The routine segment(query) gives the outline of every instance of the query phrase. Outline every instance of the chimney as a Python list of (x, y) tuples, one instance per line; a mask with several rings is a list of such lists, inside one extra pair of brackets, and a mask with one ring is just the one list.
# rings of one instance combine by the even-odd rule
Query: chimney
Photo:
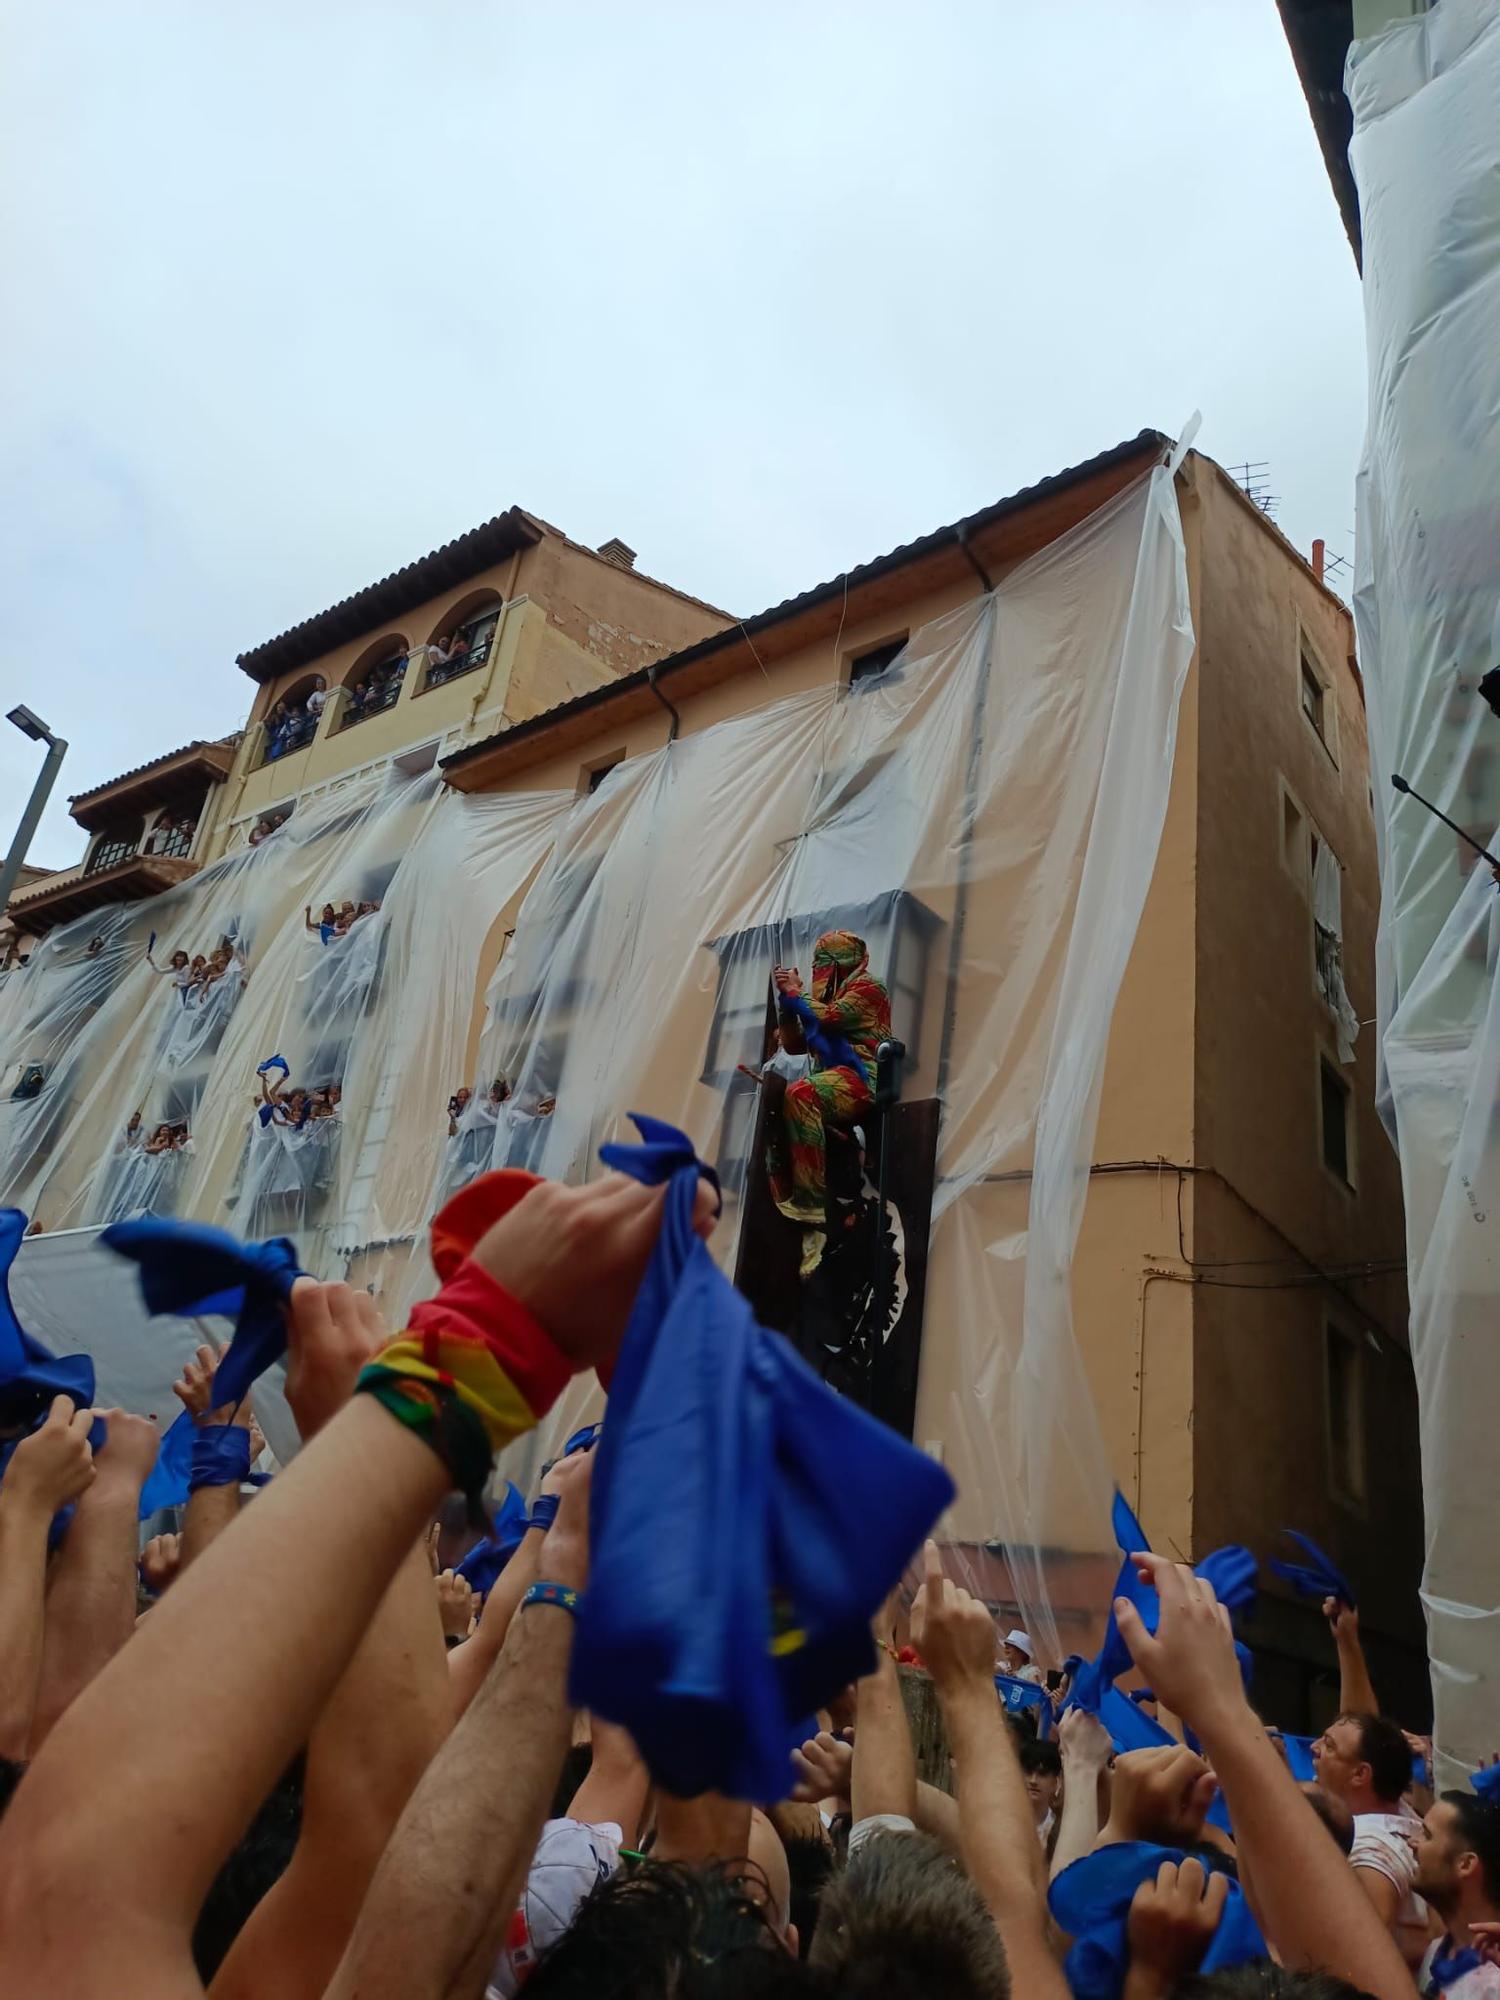
[(605, 560), (625, 570), (633, 569), (637, 552), (618, 538), (611, 538), (598, 547), (597, 553)]
[(1323, 538), (1313, 539), (1311, 551), (1311, 565), (1315, 579), (1320, 583), (1324, 582), (1325, 560), (1325, 542)]

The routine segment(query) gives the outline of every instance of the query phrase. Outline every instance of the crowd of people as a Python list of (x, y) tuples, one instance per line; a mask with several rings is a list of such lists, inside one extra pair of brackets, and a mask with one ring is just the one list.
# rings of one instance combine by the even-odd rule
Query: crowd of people
[(261, 816), (253, 825), (247, 837), (247, 845), (257, 847), (277, 831), (291, 816), (291, 808), (287, 807)]
[(374, 664), (355, 682), (349, 687), (347, 708), (343, 719), (344, 727), (393, 706), (398, 697), (410, 657), (402, 653)]
[(239, 985), (243, 986), (249, 978), (248, 961), (231, 942), (223, 942), (207, 955), (192, 955), (180, 948), (172, 952), (166, 965), (157, 965), (148, 946), (145, 957), (153, 972), (170, 980), (175, 995), (184, 1007), (199, 1006), (220, 983), (237, 975)]
[(314, 920), (311, 904), (305, 906), (305, 929), (310, 933), (316, 934), (324, 945), (346, 936), (356, 923), (368, 916), (378, 914), (381, 908), (380, 900), (367, 900), (356, 903), (347, 899), (336, 905), (328, 900), (322, 907), (318, 917)]
[(259, 1123), (264, 1128), (275, 1127), (299, 1132), (308, 1126), (341, 1116), (342, 1083), (336, 1079), (312, 1086), (293, 1085), (284, 1062), (278, 1057), (258, 1067), (259, 1097), (254, 1102)]
[(265, 761), (271, 762), (306, 746), (316, 733), (321, 716), (329, 698), (326, 679), (317, 674), (309, 691), (298, 700), (279, 699), (274, 702), (265, 719)]
[[(1350, 1605), (1325, 1604), (1341, 1681), (1339, 1713), (1312, 1747), (1313, 1778), (1294, 1778), (1289, 1747), (1252, 1709), (1228, 1614), (1207, 1577), (1145, 1550), (1131, 1555), (1113, 1611), (1122, 1662), (1167, 1730), (1154, 1748), (1124, 1749), (1080, 1696), (1084, 1663), (1045, 1676), (1028, 1636), (958, 1584), (932, 1541), (874, 1619), (865, 1671), (824, 1702), (772, 1797), (675, 1796), (622, 1728), (569, 1699), (578, 1620), (598, 1591), (651, 1601), (683, 1535), (673, 1441), (658, 1445), (659, 1536), (614, 1577), (594, 1505), (599, 1431), (577, 1433), (521, 1506), (509, 1548), (485, 1571), (453, 1536), (449, 1494), (483, 1486), (490, 1456), (540, 1418), (574, 1373), (610, 1377), (662, 1224), (662, 1191), (613, 1173), (583, 1187), (535, 1187), (482, 1232), (394, 1342), (367, 1292), (299, 1277), (287, 1294), (285, 1393), (303, 1448), (268, 1484), (253, 1485), (249, 1401), (215, 1395), (217, 1356), (202, 1348), (176, 1388), (192, 1423), (190, 1492), (179, 1522), (139, 1560), (139, 1498), (158, 1456), (150, 1419), (55, 1398), (23, 1418), (12, 1395), (0, 1515), (0, 1988), (6, 1995), (467, 1996), (906, 1996), (1046, 2000), (1490, 1999), (1500, 1982), (1500, 1805), (1467, 1790), (1430, 1797), (1430, 1749), (1380, 1715)], [(910, 1714), (931, 1702), (944, 1747), (919, 1766)], [(731, 1725), (688, 1704), (680, 1713), (701, 1738)], [(712, 1229), (715, 1198), (701, 1181), (691, 1229)], [(844, 1553), (821, 1550), (830, 1585)], [(273, 1112), (297, 1094), (264, 1087)], [(433, 1576), (437, 1538), (453, 1560)]]
[(164, 1154), (189, 1152), (193, 1150), (188, 1120), (162, 1121), (153, 1128), (148, 1136), (140, 1110), (131, 1113), (121, 1137), (121, 1150), (127, 1154), (138, 1153), (145, 1157), (156, 1157)]

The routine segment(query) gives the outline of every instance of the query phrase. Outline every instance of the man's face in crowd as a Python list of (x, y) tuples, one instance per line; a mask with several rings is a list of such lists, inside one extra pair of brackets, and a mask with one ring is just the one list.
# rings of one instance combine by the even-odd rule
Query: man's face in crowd
[(1457, 1811), (1452, 1804), (1439, 1800), (1429, 1809), (1416, 1842), (1417, 1871), (1414, 1888), (1441, 1912), (1451, 1911), (1458, 1898), (1463, 1857), (1469, 1857), (1469, 1866), (1477, 1866), (1477, 1860), (1463, 1838)]
[(1030, 1771), (1025, 1774), (1025, 1785), (1035, 1822), (1039, 1825), (1044, 1821), (1048, 1813), (1055, 1808), (1061, 1792), (1062, 1782), (1061, 1774), (1043, 1771)]
[(1016, 1646), (1003, 1642), (999, 1649), (1001, 1670), (1013, 1676), (1017, 1674), (1030, 1663), (1025, 1654)]
[(1360, 1731), (1357, 1723), (1342, 1719), (1333, 1723), (1312, 1746), (1312, 1754), (1319, 1784), (1335, 1796), (1346, 1798), (1355, 1782), (1355, 1772), (1366, 1765), (1360, 1754)]

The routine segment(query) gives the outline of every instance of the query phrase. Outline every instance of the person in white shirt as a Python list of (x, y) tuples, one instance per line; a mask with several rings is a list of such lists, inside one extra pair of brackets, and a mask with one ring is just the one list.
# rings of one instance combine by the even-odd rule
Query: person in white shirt
[(1417, 1870), (1416, 1845), (1422, 1834), (1422, 1822), (1402, 1801), (1412, 1777), (1412, 1752), (1401, 1729), (1391, 1721), (1373, 1714), (1352, 1713), (1339, 1716), (1314, 1744), (1312, 1753), (1318, 1784), (1344, 1801), (1354, 1815), (1354, 1843), (1349, 1859), (1362, 1889), (1415, 1968), (1427, 1942), (1428, 1913), (1412, 1891)]
[(1027, 1681), (1037, 1685), (1043, 1684), (1041, 1672), (1033, 1663), (1031, 1642), (1027, 1633), (1020, 1629), (1012, 1629), (1006, 1636), (999, 1649), (999, 1670), (1014, 1678)]
[(1056, 1822), (1056, 1813), (1063, 1790), (1063, 1769), (1060, 1749), (1056, 1742), (1025, 1738), (1017, 1746), (1018, 1758), (1039, 1841), (1046, 1850)]
[(1445, 1935), (1428, 1947), (1416, 1978), (1419, 1992), (1431, 2000), (1442, 1994), (1450, 2000), (1500, 2000), (1500, 1969), (1481, 1953), (1480, 1946), (1500, 1931), (1500, 1804), (1456, 1791), (1445, 1793), (1428, 1809), (1416, 1847), (1416, 1888), (1444, 1925)]

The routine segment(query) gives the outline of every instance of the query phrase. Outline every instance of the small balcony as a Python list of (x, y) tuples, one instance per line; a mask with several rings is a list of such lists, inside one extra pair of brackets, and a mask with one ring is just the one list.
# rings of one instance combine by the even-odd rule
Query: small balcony
[(427, 665), (419, 693), (424, 693), (481, 668), (488, 662), (493, 645), (499, 617), (499, 607), (484, 613), (458, 629), (447, 639), (434, 641), (425, 648)]
[(197, 872), (199, 864), (192, 859), (138, 851), (123, 842), (124, 852), (110, 853), (107, 848), (97, 848), (84, 867), (50, 876), (33, 890), (13, 897), (9, 913), (18, 930), (33, 937), (103, 907), (153, 896), (174, 887)]
[(356, 685), (339, 690), (339, 707), (332, 726), (337, 731), (347, 730), (395, 706), (400, 697), (409, 656), (404, 655), (371, 668)]

